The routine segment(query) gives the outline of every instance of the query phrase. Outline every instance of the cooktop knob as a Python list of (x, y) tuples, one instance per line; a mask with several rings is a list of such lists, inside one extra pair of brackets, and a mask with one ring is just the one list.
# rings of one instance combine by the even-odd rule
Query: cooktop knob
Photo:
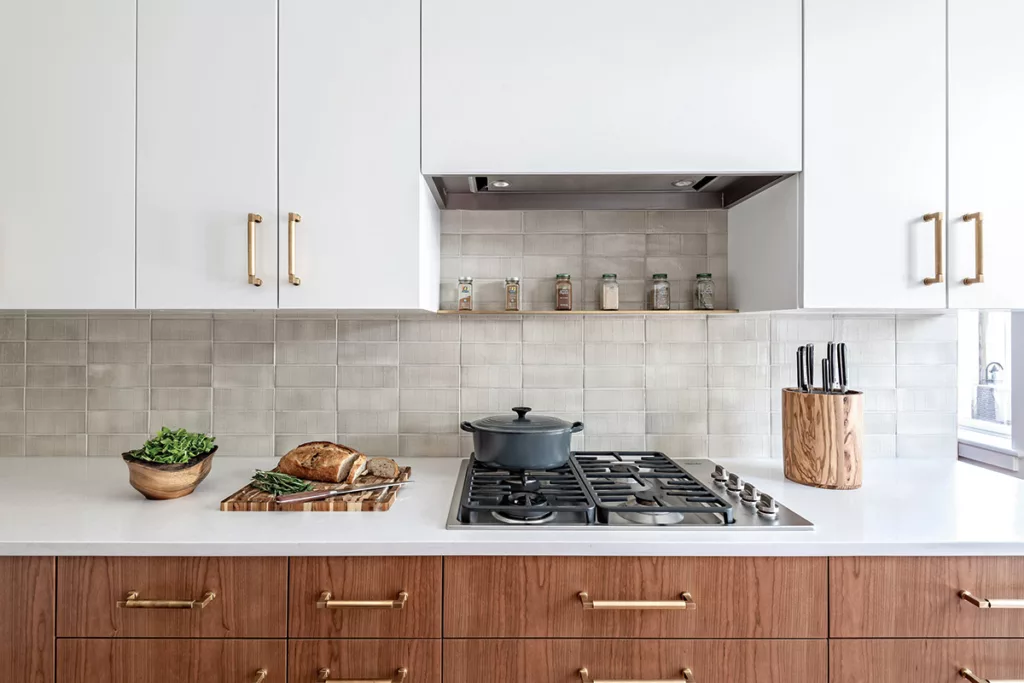
[(774, 498), (770, 495), (766, 493), (760, 493), (760, 499), (756, 506), (757, 511), (760, 515), (768, 517), (773, 517), (777, 515), (779, 509)]
[(749, 482), (744, 484), (741, 495), (741, 499), (746, 503), (753, 504), (757, 502), (759, 496), (759, 492), (755, 486)]
[(729, 473), (726, 487), (729, 491), (739, 493), (743, 488), (744, 482), (736, 473)]
[(715, 465), (714, 470), (712, 474), (712, 479), (716, 482), (720, 484), (726, 482), (728, 476), (728, 472), (720, 465)]

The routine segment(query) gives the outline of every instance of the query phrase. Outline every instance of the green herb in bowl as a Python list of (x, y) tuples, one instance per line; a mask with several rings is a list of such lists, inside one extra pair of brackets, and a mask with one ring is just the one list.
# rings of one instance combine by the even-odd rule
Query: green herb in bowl
[(183, 428), (172, 430), (163, 426), (156, 435), (145, 443), (142, 448), (129, 452), (128, 455), (136, 459), (162, 464), (177, 464), (186, 463), (194, 458), (207, 454), (213, 449), (215, 438), (199, 433), (190, 432)]
[(313, 490), (313, 485), (307, 481), (293, 476), (278, 472), (255, 470), (251, 483), (253, 487), (259, 490), (276, 496)]

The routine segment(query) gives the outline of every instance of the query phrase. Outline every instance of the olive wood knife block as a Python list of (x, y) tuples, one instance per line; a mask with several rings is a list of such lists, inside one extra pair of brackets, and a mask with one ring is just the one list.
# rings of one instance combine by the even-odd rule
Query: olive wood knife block
[(858, 391), (848, 391), (844, 394), (809, 393), (793, 388), (785, 388), (782, 395), (783, 443), (784, 472), (787, 479), (805, 485), (829, 489), (858, 489), (862, 483), (862, 451), (864, 428), (863, 393)]

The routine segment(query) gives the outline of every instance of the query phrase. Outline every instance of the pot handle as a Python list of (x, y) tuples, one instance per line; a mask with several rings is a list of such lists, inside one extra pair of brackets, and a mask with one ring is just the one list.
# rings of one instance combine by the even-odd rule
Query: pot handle
[(476, 432), (475, 427), (468, 421), (464, 421), (460, 423), (460, 428), (464, 431), (472, 433)]
[(511, 409), (518, 415), (517, 421), (523, 421), (527, 419), (525, 415), (533, 409), (529, 407), (515, 407)]
[(584, 425), (582, 421), (577, 421), (572, 424), (571, 429), (571, 433), (576, 433), (580, 432), (584, 429)]

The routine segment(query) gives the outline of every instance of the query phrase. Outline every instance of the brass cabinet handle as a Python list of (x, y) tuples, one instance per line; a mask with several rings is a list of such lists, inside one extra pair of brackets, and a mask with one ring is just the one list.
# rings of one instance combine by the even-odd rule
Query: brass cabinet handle
[(254, 683), (263, 683), (267, 677), (268, 673), (267, 669), (258, 669), (255, 673)]
[(397, 669), (391, 678), (379, 679), (330, 679), (330, 668), (320, 668), (317, 681), (320, 683), (402, 683), (405, 679), (408, 671), (404, 666)]
[(685, 683), (694, 683), (695, 680), (691, 669), (685, 668), (681, 670), (682, 679), (670, 679), (657, 681), (632, 679), (630, 680), (613, 680), (605, 679), (595, 680), (590, 677), (588, 669), (586, 667), (579, 669), (578, 673), (582, 683)]
[(369, 608), (386, 609), (403, 609), (408, 599), (408, 593), (404, 591), (400, 592), (394, 600), (336, 600), (332, 599), (332, 593), (324, 590), (321, 594), (317, 603), (317, 607), (321, 609)]
[(1024, 599), (990, 599), (980, 598), (965, 590), (960, 590), (958, 595), (961, 600), (965, 601), (974, 606), (983, 609), (1024, 609)]
[(994, 679), (987, 679), (979, 677), (969, 669), (965, 668), (961, 668), (958, 673), (961, 678), (965, 679), (971, 683), (1024, 683), (1024, 680), (1018, 679), (1011, 680), (1003, 679), (998, 680)]
[(138, 591), (132, 591), (127, 594), (125, 601), (119, 601), (116, 605), (120, 608), (153, 609), (202, 609), (209, 605), (217, 595), (213, 591), (207, 591), (201, 600), (140, 600)]
[(983, 214), (979, 212), (963, 215), (962, 219), (966, 222), (974, 221), (975, 227), (975, 248), (976, 276), (972, 278), (968, 277), (963, 279), (963, 285), (970, 285), (984, 282), (983, 251)]
[(697, 606), (690, 593), (686, 592), (681, 593), (679, 600), (652, 601), (622, 601), (616, 600), (600, 601), (592, 600), (586, 592), (580, 592), (578, 595), (584, 610), (696, 610)]
[(248, 283), (258, 287), (262, 285), (262, 280), (256, 276), (255, 239), (255, 225), (263, 220), (261, 215), (253, 213), (249, 213), (247, 226), (248, 248)]
[(291, 211), (288, 215), (288, 243), (289, 247), (288, 258), (289, 282), (293, 285), (297, 286), (301, 284), (301, 279), (295, 275), (295, 232), (296, 224), (302, 221), (302, 216)]
[(944, 282), (943, 238), (943, 212), (936, 212), (924, 215), (923, 220), (927, 222), (934, 221), (934, 233), (935, 273), (935, 277), (926, 277), (923, 281), (926, 286)]

